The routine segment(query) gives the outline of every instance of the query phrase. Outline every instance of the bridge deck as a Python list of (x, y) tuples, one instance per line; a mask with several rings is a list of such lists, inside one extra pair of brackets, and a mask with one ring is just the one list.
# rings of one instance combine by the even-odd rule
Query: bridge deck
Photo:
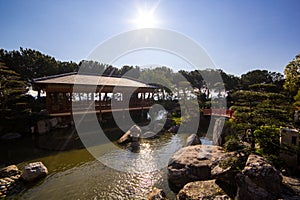
[(204, 109), (203, 111), (203, 115), (206, 116), (218, 116), (222, 117), (233, 118), (233, 114), (234, 112), (233, 110), (221, 109)]
[(132, 111), (139, 110), (147, 110), (151, 108), (151, 106), (146, 106), (148, 107), (137, 107), (129, 108), (113, 109), (95, 110), (84, 110), (71, 112), (67, 112), (57, 113), (49, 114), (50, 116), (55, 117), (60, 117), (72, 115), (76, 115), (91, 114), (112, 113), (110, 112)]

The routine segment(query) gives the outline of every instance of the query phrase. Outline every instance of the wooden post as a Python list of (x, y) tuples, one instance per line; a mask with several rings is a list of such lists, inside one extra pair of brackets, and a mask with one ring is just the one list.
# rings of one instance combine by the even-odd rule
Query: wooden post
[(49, 98), (51, 98), (50, 94), (48, 90), (48, 87), (46, 87), (46, 109), (49, 113), (50, 115), (51, 111), (51, 99)]
[(71, 88), (70, 93), (70, 110), (71, 116), (73, 113), (72, 104), (73, 96), (73, 92)]

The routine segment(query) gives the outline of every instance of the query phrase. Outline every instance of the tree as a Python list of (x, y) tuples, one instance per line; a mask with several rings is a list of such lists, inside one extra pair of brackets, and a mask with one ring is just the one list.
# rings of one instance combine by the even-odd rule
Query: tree
[(240, 84), (241, 84), (240, 78), (230, 74), (225, 73), (223, 70), (219, 69), (218, 70), (221, 75), (222, 79), (224, 83), (225, 88), (227, 92), (231, 92), (235, 91), (240, 88)]
[(0, 62), (0, 112), (1, 118), (9, 118), (14, 116), (18, 110), (18, 106), (21, 102), (19, 101), (22, 96), (26, 93), (26, 86), (24, 81), (20, 80), (20, 76), (14, 71), (5, 66), (4, 62)]
[(296, 55), (295, 59), (290, 62), (285, 68), (284, 72), (285, 76), (284, 89), (289, 93), (290, 101), (295, 96), (297, 92), (300, 88), (300, 54)]
[(293, 105), (295, 105), (293, 106), (299, 110), (300, 108), (300, 88), (297, 93), (294, 97), (295, 102), (294, 103)]
[(272, 157), (277, 156), (275, 157), (279, 156), (280, 146), (280, 141), (279, 143), (280, 135), (280, 129), (273, 126), (260, 126), (254, 131), (254, 135), (257, 143), (258, 143), (260, 148), (259, 152), (267, 157), (273, 156)]
[(263, 125), (267, 125), (272, 126), (272, 125), (281, 126), (286, 126), (290, 120), (288, 112), (289, 108), (289, 104), (286, 97), (282, 94), (269, 92), (263, 92), (242, 90), (236, 92), (232, 94), (233, 103), (232, 110), (235, 110), (234, 115), (234, 123), (238, 132), (244, 134), (247, 129), (251, 129), (254, 130)]
[(242, 88), (247, 90), (249, 85), (258, 84), (265, 84), (272, 83), (272, 78), (267, 70), (252, 70), (254, 71), (250, 71), (245, 74), (241, 75), (241, 80)]
[(0, 52), (0, 59), (5, 63), (7, 67), (19, 74), (20, 78), (29, 86), (31, 85), (33, 79), (35, 78), (64, 73), (78, 71), (78, 65), (73, 62), (64, 62), (56, 61), (53, 57), (43, 54), (38, 51), (30, 49), (26, 49), (20, 48), (19, 52), (15, 50), (11, 51), (6, 51), (2, 49)]

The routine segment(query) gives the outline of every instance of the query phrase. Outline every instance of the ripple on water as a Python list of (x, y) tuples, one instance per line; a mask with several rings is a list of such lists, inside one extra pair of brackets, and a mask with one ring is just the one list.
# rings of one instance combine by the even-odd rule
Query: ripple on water
[[(148, 194), (154, 186), (161, 188), (167, 193), (170, 198), (174, 198), (174, 194), (169, 188), (167, 180), (167, 171), (166, 166), (169, 160), (170, 156), (180, 148), (185, 141), (186, 136), (166, 134), (151, 140), (144, 140), (142, 143), (140, 153), (133, 153), (128, 150), (118, 149), (104, 154), (103, 157), (106, 162), (112, 162), (120, 168), (117, 169), (128, 168), (131, 173), (118, 170), (109, 167), (96, 160), (87, 162), (81, 165), (63, 171), (53, 172), (40, 184), (26, 191), (20, 195), (22, 199), (147, 199)], [(160, 166), (165, 166), (161, 170)]]

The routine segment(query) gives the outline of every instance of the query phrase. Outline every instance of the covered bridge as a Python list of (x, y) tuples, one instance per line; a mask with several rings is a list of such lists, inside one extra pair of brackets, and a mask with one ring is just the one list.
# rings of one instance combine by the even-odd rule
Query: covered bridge
[[(117, 77), (72, 73), (66, 73), (68, 74), (63, 74), (35, 79), (34, 84), (37, 89), (46, 91), (46, 108), (50, 115), (51, 116), (67, 116), (73, 114), (90, 112), (95, 113), (103, 113), (126, 110), (145, 110), (150, 108), (154, 102), (154, 92), (156, 87), (152, 85), (146, 84), (140, 81), (125, 77)], [(90, 106), (94, 106), (92, 110)], [(112, 106), (113, 104), (117, 106)]]

